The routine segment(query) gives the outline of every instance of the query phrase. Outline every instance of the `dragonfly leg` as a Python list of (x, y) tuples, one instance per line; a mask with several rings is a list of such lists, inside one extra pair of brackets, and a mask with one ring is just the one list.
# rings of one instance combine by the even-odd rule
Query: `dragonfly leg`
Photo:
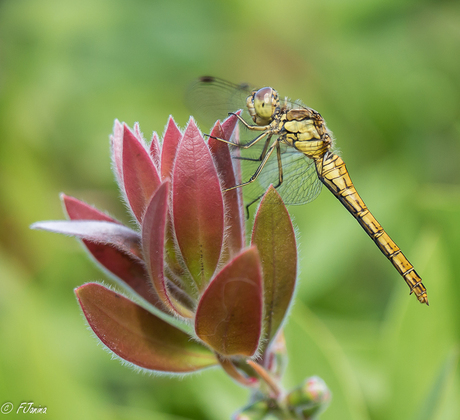
[(274, 187), (276, 188), (280, 187), (283, 181), (283, 173), (281, 157), (281, 152), (280, 143), (278, 142), (276, 143), (277, 155), (278, 164), (279, 174), (279, 182), (277, 186)]
[(204, 135), (206, 136), (213, 139), (223, 142), (236, 147), (245, 149), (249, 148), (264, 138), (268, 135), (271, 134), (270, 131), (265, 131), (265, 132), (259, 135), (254, 139), (247, 143), (243, 144), (237, 143), (217, 137), (206, 134)]
[[(283, 173), (281, 159), (281, 149), (279, 145), (279, 142), (276, 142), (277, 155), (279, 172), (279, 180), (278, 184), (273, 187), (276, 189), (280, 187), (283, 181)], [(250, 206), (255, 203), (263, 197), (264, 193), (263, 193), (255, 199), (246, 205), (246, 212), (247, 218), (248, 220), (250, 215), (249, 210)]]
[(251, 205), (252, 205), (258, 201), (263, 195), (263, 194), (257, 198), (253, 200), (245, 206), (246, 210), (246, 218), (249, 219), (250, 215), (249, 209)]
[(257, 158), (253, 158), (238, 156), (233, 156), (234, 159), (250, 161), (257, 162), (261, 162), (264, 158), (267, 152), (270, 141), (270, 140), (272, 136), (271, 135), (266, 139), (264, 147), (259, 157)]
[(259, 125), (251, 125), (249, 124), (238, 114), (232, 112), (227, 115), (235, 115), (243, 125), (247, 128), (251, 130), (258, 131), (265, 131), (269, 129), (270, 127), (270, 125), (261, 126)]
[(275, 148), (278, 143), (279, 142), (275, 142), (268, 150), (263, 159), (261, 163), (249, 180), (241, 184), (225, 189), (224, 192), (227, 191), (245, 186), (250, 184), (256, 180), (260, 174), (260, 173), (268, 160), (275, 149)]

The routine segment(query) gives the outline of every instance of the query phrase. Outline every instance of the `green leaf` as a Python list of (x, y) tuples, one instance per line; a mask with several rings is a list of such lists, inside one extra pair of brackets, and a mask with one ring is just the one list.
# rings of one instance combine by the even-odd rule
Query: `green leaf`
[(297, 251), (294, 230), (288, 212), (276, 190), (271, 185), (262, 200), (255, 218), (252, 236), (252, 244), (256, 246), (259, 252), (262, 265), (264, 290), (264, 321), (265, 343), (266, 347), (275, 336), (284, 318), (292, 298), (295, 287), (297, 271)]

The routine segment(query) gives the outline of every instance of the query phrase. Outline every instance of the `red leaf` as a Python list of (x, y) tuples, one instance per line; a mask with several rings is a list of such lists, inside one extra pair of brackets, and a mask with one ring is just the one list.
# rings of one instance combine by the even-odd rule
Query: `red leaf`
[(165, 306), (154, 290), (144, 264), (140, 261), (117, 249), (110, 246), (84, 241), (85, 246), (98, 263), (111, 273), (132, 290), (147, 301), (157, 308), (168, 313)]
[(158, 171), (160, 170), (160, 166), (161, 150), (159, 141), (158, 136), (156, 132), (154, 132), (152, 138), (150, 145), (149, 150), (150, 155)]
[[(240, 252), (245, 244), (244, 219), (242, 203), (239, 201), (238, 190), (234, 189), (223, 193), (225, 208), (225, 245), (229, 251), (229, 257), (232, 257)], [(218, 173), (221, 181), (222, 190), (236, 185), (236, 181), (230, 152), (227, 144), (211, 137), (208, 142), (208, 146), (211, 152)], [(217, 122), (212, 131), (210, 136), (226, 139), (230, 139), (237, 120), (236, 116), (232, 115), (231, 118), (227, 119), (222, 126)]]
[(264, 322), (265, 346), (274, 338), (284, 318), (290, 303), (295, 287), (297, 268), (297, 251), (294, 230), (287, 210), (279, 195), (271, 185), (262, 199), (255, 219), (252, 236), (252, 244), (257, 247), (262, 264), (264, 287)]
[[(138, 258), (134, 258), (128, 254), (117, 249), (110, 245), (94, 243), (83, 239), (83, 242), (89, 252), (101, 266), (115, 276), (120, 281), (124, 283), (135, 292), (160, 310), (164, 310), (166, 308), (153, 289), (147, 272), (144, 265)], [(100, 220), (118, 223), (116, 220), (103, 213), (89, 205), (73, 197), (61, 193), (61, 198), (64, 204), (70, 219), (75, 220)]]
[[(230, 140), (238, 123), (238, 119), (236, 115), (232, 114), (223, 121), (221, 125), (224, 135), (223, 139)], [(237, 111), (235, 114), (241, 115), (241, 111)]]
[(136, 122), (135, 124), (134, 122), (133, 130), (136, 137), (139, 141), (139, 142), (144, 143), (144, 139), (142, 134), (140, 130), (140, 127), (138, 122)]
[(158, 295), (166, 306), (176, 313), (185, 317), (191, 317), (193, 314), (176, 300), (169, 292), (164, 275), (164, 262), (165, 232), (166, 220), (168, 212), (169, 181), (165, 181), (157, 190), (151, 200), (147, 208), (142, 225), (142, 243), (145, 263), (154, 287)]
[[(186, 293), (191, 294), (196, 293), (196, 288), (192, 279), (183, 264), (175, 239), (174, 229), (172, 225), (172, 213), (170, 208), (166, 223), (165, 259), (166, 264), (169, 268), (175, 277), (183, 280), (182, 288)], [(172, 179), (173, 166), (179, 143), (182, 138), (182, 134), (171, 115), (170, 117), (163, 136), (161, 152), (161, 175), (162, 179)]]
[(163, 139), (161, 161), (161, 179), (171, 178), (173, 168), (173, 164), (175, 159), (179, 143), (182, 137), (182, 133), (177, 126), (173, 118), (170, 115), (165, 133)]
[(125, 191), (130, 206), (137, 220), (141, 222), (145, 209), (153, 194), (160, 184), (160, 179), (154, 164), (143, 144), (136, 137), (129, 129), (126, 125), (124, 125), (123, 146), (123, 179)]
[(114, 123), (113, 133), (110, 137), (111, 147), (111, 152), (114, 170), (119, 187), (124, 191), (123, 182), (123, 165), (122, 161), (123, 149), (123, 125), (116, 119)]
[(217, 364), (216, 358), (210, 350), (193, 340), (185, 333), (157, 317), (123, 296), (96, 283), (88, 283), (75, 290), (79, 303), (90, 326), (99, 339), (111, 350), (121, 358), (136, 365), (146, 369), (168, 372), (183, 373), (191, 372)]
[(259, 383), (258, 379), (254, 377), (251, 377), (244, 373), (236, 367), (232, 360), (228, 358), (218, 356), (218, 360), (221, 366), (225, 372), (237, 382), (246, 387), (251, 387), (255, 388)]
[(178, 150), (173, 172), (173, 221), (178, 245), (185, 262), (200, 291), (204, 288), (216, 269), (220, 256), (223, 238), (224, 226), (224, 216), (223, 201), (218, 176), (209, 151), (195, 123), (192, 119), (186, 129)]
[(96, 243), (110, 245), (126, 253), (131, 254), (137, 257), (140, 253), (139, 249), (140, 237), (138, 233), (120, 224), (103, 221), (85, 220), (76, 220), (66, 221), (49, 221), (37, 222), (31, 225), (31, 228), (69, 235)]
[(254, 246), (247, 249), (228, 263), (216, 276), (205, 291), (198, 305), (195, 321), (195, 329), (198, 336), (219, 353), (225, 356), (241, 355), (252, 356), (257, 350), (261, 332), (262, 314), (262, 278), (260, 262), (257, 250)]
[[(233, 135), (233, 141), (238, 144), (240, 140), (239, 135), (239, 127), (237, 123), (237, 119), (235, 115), (231, 115), (226, 119), (222, 122), (222, 128), (225, 134), (230, 139)], [(233, 165), (236, 179), (236, 183), (242, 183), (241, 161), (235, 159), (232, 161)], [(237, 189), (239, 201), (242, 206), (243, 200), (243, 195), (242, 188)], [(241, 155), (238, 149), (236, 149), (233, 154), (235, 156)], [(234, 114), (241, 115), (242, 111), (240, 110)], [(240, 217), (242, 217), (244, 221), (244, 214)], [(244, 213), (243, 208), (240, 210)]]
[(86, 203), (73, 197), (62, 194), (61, 193), (60, 197), (65, 207), (66, 211), (68, 215), (71, 220), (95, 220), (106, 221), (119, 224), (121, 223), (111, 217)]

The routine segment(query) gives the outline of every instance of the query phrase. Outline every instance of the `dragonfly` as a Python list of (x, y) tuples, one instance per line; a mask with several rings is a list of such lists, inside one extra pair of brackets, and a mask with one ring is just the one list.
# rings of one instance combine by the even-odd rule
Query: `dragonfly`
[(340, 156), (334, 152), (332, 135), (320, 113), (298, 101), (292, 102), (286, 98), (281, 99), (277, 91), (271, 87), (253, 88), (246, 84), (235, 84), (208, 75), (196, 80), (191, 86), (187, 94), (187, 101), (199, 118), (213, 120), (215, 116), (220, 117), (233, 113), (239, 119), (242, 129), (249, 140), (241, 142), (217, 138), (239, 151), (237, 158), (243, 161), (242, 182), (224, 191), (244, 187), (245, 196), (249, 198), (249, 206), (258, 200), (272, 183), (287, 205), (308, 203), (317, 197), (323, 184), (354, 217), (381, 251), (391, 262), (420, 302), (428, 305), (427, 292), (422, 280), (406, 257), (369, 210), (354, 186), (344, 162)]

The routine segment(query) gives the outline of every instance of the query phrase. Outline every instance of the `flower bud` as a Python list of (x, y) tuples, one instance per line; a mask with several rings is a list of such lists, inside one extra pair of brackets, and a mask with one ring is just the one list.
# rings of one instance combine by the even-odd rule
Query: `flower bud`
[(331, 397), (331, 393), (323, 380), (319, 377), (313, 376), (314, 377), (307, 378), (301, 386), (293, 390), (287, 395), (285, 399), (290, 411), (296, 413), (299, 419), (307, 420), (316, 418), (327, 406)]

